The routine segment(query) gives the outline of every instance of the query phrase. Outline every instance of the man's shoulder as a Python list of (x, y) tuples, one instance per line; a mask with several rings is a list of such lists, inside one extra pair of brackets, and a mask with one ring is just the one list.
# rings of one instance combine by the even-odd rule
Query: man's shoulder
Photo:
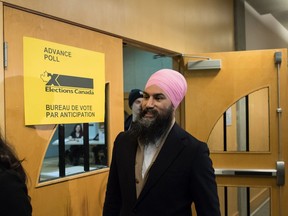
[(116, 137), (115, 141), (127, 138), (128, 136), (128, 135), (127, 131), (121, 131), (121, 133), (120, 131)]
[(137, 141), (137, 138), (136, 138), (129, 133), (129, 131), (123, 131), (121, 132), (117, 135), (117, 136), (115, 140), (115, 143), (129, 143)]
[(175, 123), (172, 128), (171, 131), (173, 132), (182, 138), (192, 138), (196, 139), (195, 137), (179, 125), (176, 123)]

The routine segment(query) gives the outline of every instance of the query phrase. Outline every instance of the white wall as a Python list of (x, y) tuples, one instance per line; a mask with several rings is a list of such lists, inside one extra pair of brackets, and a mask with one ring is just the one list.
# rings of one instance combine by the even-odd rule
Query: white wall
[(245, 11), (246, 34), (246, 49), (249, 50), (269, 49), (284, 48), (288, 48), (288, 32), (271, 14), (261, 15), (257, 12), (247, 3), (245, 3), (245, 7), (246, 13)]

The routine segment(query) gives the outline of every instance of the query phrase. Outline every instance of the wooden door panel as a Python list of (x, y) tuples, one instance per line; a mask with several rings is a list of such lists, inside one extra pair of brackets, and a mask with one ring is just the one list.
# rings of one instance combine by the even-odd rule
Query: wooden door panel
[[(5, 72), (5, 127), (7, 139), (14, 145), (20, 158), (25, 158), (23, 164), (29, 177), (28, 187), (32, 202), (34, 215), (65, 215), (69, 216), (90, 215), (101, 215), (107, 179), (108, 169), (105, 169), (71, 177), (64, 178), (49, 182), (39, 183), (39, 176), (46, 151), (54, 131), (55, 125), (31, 126), (24, 126), (24, 98), (23, 75), (23, 36), (30, 37), (94, 51), (104, 53), (105, 55), (105, 77), (110, 86), (107, 98), (109, 98), (108, 117), (108, 145), (112, 143), (119, 131), (123, 129), (123, 124), (124, 120), (123, 113), (123, 82), (122, 59), (122, 40), (49, 18), (24, 11), (4, 6), (4, 39), (8, 44), (8, 66)], [(109, 146), (109, 157), (111, 154), (111, 146)]]
[[(239, 100), (239, 99), (256, 92), (261, 89), (268, 89), (268, 93), (260, 93), (250, 97), (255, 103), (249, 109), (252, 116), (251, 121), (250, 129), (248, 134), (252, 137), (249, 141), (254, 142), (261, 133), (266, 133), (269, 147), (265, 147), (265, 150), (253, 150), (241, 152), (233, 151), (223, 151), (220, 143), (214, 143), (218, 148), (217, 152), (212, 150), (214, 146), (210, 145), (211, 155), (215, 169), (245, 169), (250, 170), (255, 169), (266, 170), (271, 169), (276, 170), (276, 161), (287, 161), (287, 146), (283, 145), (288, 141), (287, 132), (287, 111), (287, 90), (287, 49), (280, 49), (278, 50), (247, 51), (239, 52), (217, 53), (209, 53), (195, 54), (195, 56), (204, 56), (213, 59), (221, 59), (222, 67), (220, 70), (191, 70), (185, 69), (184, 74), (188, 83), (188, 90), (185, 100), (185, 126), (187, 130), (193, 134), (199, 139), (208, 143), (209, 137), (220, 118), (220, 123), (218, 123), (217, 130), (211, 139), (216, 142), (223, 142), (223, 130), (224, 126), (221, 122), (225, 111)], [(288, 214), (287, 208), (281, 204), (283, 200), (287, 200), (286, 194), (287, 188), (278, 186), (276, 176), (272, 177), (247, 175), (237, 176), (222, 175), (217, 177), (218, 186), (263, 186), (271, 188), (271, 209), (272, 215), (280, 215), (279, 212), (283, 210), (283, 215)], [(274, 62), (274, 54), (279, 51), (282, 55), (282, 62), (279, 66), (280, 81), (278, 84), (278, 73), (277, 66)], [(184, 60), (184, 65), (187, 65), (188, 61), (195, 61), (195, 58), (190, 59), (187, 56)], [(265, 117), (258, 115), (266, 109)], [(256, 103), (260, 103), (256, 110), (252, 108)], [(263, 122), (267, 123), (268, 127), (260, 127)], [(279, 103), (283, 111), (279, 116)], [(232, 141), (237, 142), (235, 137), (229, 137)], [(278, 197), (281, 192), (283, 196), (281, 201)], [(268, 106), (268, 113), (266, 108), (261, 106)], [(268, 101), (262, 100), (266, 97)], [(281, 90), (279, 95), (278, 88)]]

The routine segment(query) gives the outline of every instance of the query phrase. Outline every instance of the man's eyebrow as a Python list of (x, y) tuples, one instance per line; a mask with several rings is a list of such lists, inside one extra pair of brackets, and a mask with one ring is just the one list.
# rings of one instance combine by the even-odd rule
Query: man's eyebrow
[[(152, 95), (153, 97), (157, 97), (162, 96), (166, 97), (165, 94), (161, 93), (156, 93)], [(143, 92), (143, 95), (146, 96), (151, 96), (151, 95), (146, 92)]]

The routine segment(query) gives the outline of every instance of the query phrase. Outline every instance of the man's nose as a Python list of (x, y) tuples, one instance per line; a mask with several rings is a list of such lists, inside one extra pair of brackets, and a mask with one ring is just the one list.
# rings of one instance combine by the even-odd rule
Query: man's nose
[(146, 107), (149, 107), (147, 108), (151, 107), (150, 108), (153, 107), (154, 107), (154, 101), (153, 97), (149, 97), (148, 101), (147, 99)]

